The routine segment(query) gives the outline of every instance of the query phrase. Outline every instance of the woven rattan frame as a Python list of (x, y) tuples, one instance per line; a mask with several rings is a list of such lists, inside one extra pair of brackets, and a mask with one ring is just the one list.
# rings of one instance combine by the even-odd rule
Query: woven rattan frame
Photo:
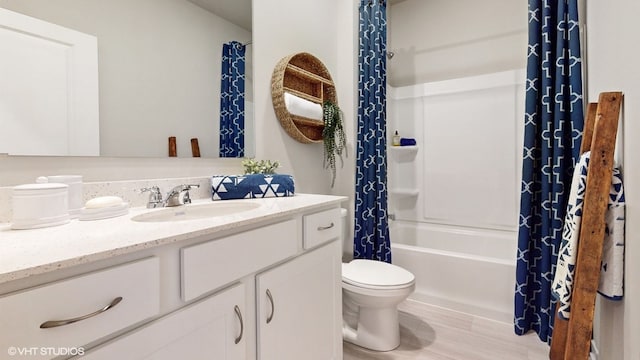
[(310, 53), (303, 52), (290, 55), (283, 58), (276, 65), (272, 75), (271, 90), (273, 106), (277, 117), (281, 125), (290, 136), (301, 143), (322, 143), (323, 122), (290, 114), (285, 105), (284, 96), (285, 90), (311, 101), (321, 104), (328, 100), (337, 104), (335, 89), (330, 73), (322, 62)]

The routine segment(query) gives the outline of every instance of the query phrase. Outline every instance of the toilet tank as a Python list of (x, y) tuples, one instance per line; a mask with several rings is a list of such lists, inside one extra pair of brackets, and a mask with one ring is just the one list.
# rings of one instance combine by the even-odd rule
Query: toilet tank
[(341, 219), (342, 233), (341, 235), (342, 239), (343, 249), (342, 262), (348, 262), (353, 259), (353, 235), (351, 231), (350, 223), (348, 214), (349, 214), (348, 210), (344, 208), (341, 208)]

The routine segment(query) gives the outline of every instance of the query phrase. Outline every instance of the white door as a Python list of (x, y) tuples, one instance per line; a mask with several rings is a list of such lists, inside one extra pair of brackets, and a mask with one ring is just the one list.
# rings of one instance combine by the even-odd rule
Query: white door
[(257, 276), (258, 360), (317, 360), (342, 359), (341, 315), (341, 248), (338, 240)]
[(242, 318), (245, 313), (245, 292), (244, 285), (238, 284), (228, 290), (205, 299), (153, 322), (130, 334), (126, 334), (87, 354), (83, 359), (103, 359), (107, 360), (116, 359), (143, 359), (166, 360), (184, 359), (195, 360), (203, 359), (230, 360), (245, 360), (247, 340), (255, 338), (245, 331), (246, 319)]
[(21, 14), (0, 8), (0, 85), (0, 152), (16, 155), (99, 156), (98, 49), (96, 37)]

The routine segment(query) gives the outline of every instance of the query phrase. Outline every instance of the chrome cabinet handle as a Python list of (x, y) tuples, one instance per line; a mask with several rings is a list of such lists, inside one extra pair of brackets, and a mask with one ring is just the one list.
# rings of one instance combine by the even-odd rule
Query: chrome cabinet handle
[(103, 313), (119, 304), (123, 299), (122, 297), (117, 297), (112, 300), (109, 304), (102, 308), (94, 312), (78, 317), (70, 319), (62, 320), (55, 320), (43, 322), (40, 326), (41, 329), (52, 328), (67, 325), (87, 319)]
[(239, 336), (235, 339), (235, 344), (238, 344), (241, 340), (243, 336), (243, 334), (244, 328), (242, 315), (240, 310), (239, 306), (235, 305), (234, 309), (235, 313), (238, 318), (240, 322), (240, 332)]
[(267, 317), (266, 322), (268, 324), (272, 321), (274, 314), (275, 310), (274, 301), (271, 293), (269, 289), (267, 289), (266, 292), (267, 298), (269, 299), (271, 306), (271, 312), (269, 316)]
[(327, 226), (321, 226), (317, 227), (317, 230), (320, 231), (327, 230), (333, 228), (335, 225), (332, 221), (331, 224)]

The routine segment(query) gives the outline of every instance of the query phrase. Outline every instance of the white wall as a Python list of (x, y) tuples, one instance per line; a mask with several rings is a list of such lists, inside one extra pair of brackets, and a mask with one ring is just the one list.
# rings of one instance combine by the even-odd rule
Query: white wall
[[(254, 66), (256, 126), (256, 153), (262, 158), (277, 160), (282, 163), (281, 172), (293, 174), (296, 179), (296, 192), (330, 193), (331, 176), (329, 171), (323, 168), (323, 144), (302, 144), (287, 135), (277, 119), (272, 105), (270, 84), (273, 69), (281, 58), (293, 53), (302, 52), (309, 52), (321, 60), (330, 72), (338, 89), (338, 102), (348, 111), (349, 105), (348, 94), (342, 93), (351, 79), (345, 75), (337, 76), (339, 67), (338, 46), (342, 46), (342, 41), (352, 41), (351, 33), (344, 34), (338, 31), (346, 27), (338, 9), (342, 9), (346, 6), (339, 0), (314, 1), (310, 0), (253, 0), (253, 20), (254, 52), (256, 59)], [(339, 35), (344, 36), (344, 40), (339, 40)]]
[(522, 44), (527, 44), (527, 0), (455, 0), (407, 0), (392, 6), (389, 12), (389, 50), (394, 52), (395, 56), (388, 63), (390, 85), (395, 87), (522, 68), (526, 68), (526, 48)]
[(624, 285), (625, 294), (623, 302), (612, 302), (599, 299), (595, 328), (595, 336), (600, 352), (600, 360), (616, 359), (625, 360), (635, 360), (640, 359), (640, 296), (640, 220), (640, 159), (637, 155), (640, 151), (640, 143), (637, 138), (640, 133), (640, 73), (637, 60), (640, 56), (640, 49), (635, 45), (640, 28), (637, 17), (640, 12), (640, 2), (633, 0), (613, 0), (605, 2), (597, 1), (587, 1), (588, 102), (596, 102), (601, 91), (624, 91), (623, 117), (619, 134), (621, 142), (619, 158), (624, 158), (623, 171), (626, 200), (625, 278)]
[[(251, 33), (185, 0), (54, 0), (50, 1), (30, 0), (1, 0), (0, 6), (15, 11), (95, 36), (98, 40), (101, 156), (146, 156), (163, 157), (167, 155), (167, 137), (177, 136), (178, 156), (191, 157), (190, 138), (199, 138), (200, 151), (203, 157), (217, 157), (219, 145), (219, 101), (222, 44), (231, 40), (245, 42), (251, 40)], [(251, 57), (251, 46), (246, 56)]]
[(353, 255), (353, 232), (354, 224), (353, 215), (355, 207), (354, 199), (355, 189), (355, 145), (357, 141), (357, 104), (358, 82), (358, 28), (359, 0), (338, 1), (339, 6), (336, 10), (338, 31), (336, 41), (337, 45), (338, 67), (334, 79), (339, 79), (337, 86), (347, 139), (347, 157), (343, 157), (344, 167), (338, 168), (335, 186), (331, 194), (350, 197), (349, 203), (345, 202), (342, 206), (348, 210), (347, 237), (343, 242), (343, 252), (345, 261), (349, 261)]

